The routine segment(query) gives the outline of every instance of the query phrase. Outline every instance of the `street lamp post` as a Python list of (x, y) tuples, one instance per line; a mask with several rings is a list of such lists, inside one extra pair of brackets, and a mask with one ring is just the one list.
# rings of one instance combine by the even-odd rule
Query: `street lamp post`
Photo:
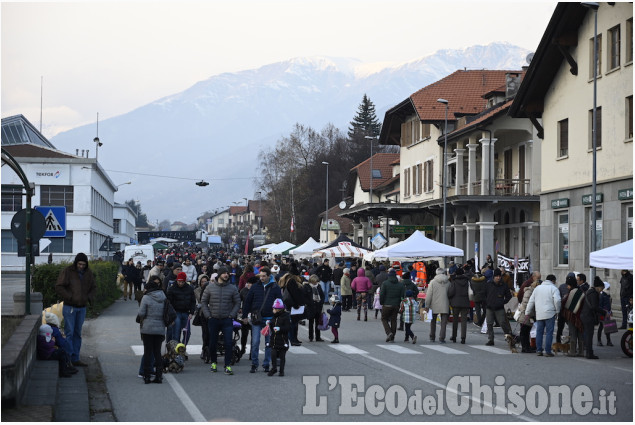
[(326, 165), (326, 199), (325, 220), (326, 225), (325, 230), (326, 228), (325, 235), (325, 242), (328, 242), (328, 232), (329, 228), (328, 219), (328, 178), (329, 162), (323, 161), (322, 164)]
[(365, 136), (366, 139), (370, 139), (370, 147), (371, 145), (370, 152), (370, 184), (369, 199), (369, 203), (373, 202), (372, 197), (373, 199), (373, 143), (376, 138), (371, 136)]
[(443, 178), (442, 176), (443, 184), (443, 207), (442, 242), (444, 245), (446, 242), (446, 225), (447, 203), (447, 158), (446, 154), (447, 150), (447, 123), (449, 103), (447, 100), (441, 98), (436, 101), (445, 105), (445, 117), (444, 138), (443, 161)]
[[(597, 194), (597, 82), (598, 46), (597, 23), (597, 12), (599, 7), (599, 3), (593, 2), (586, 2), (581, 5), (594, 11), (594, 31), (593, 86), (593, 103), (592, 126), (592, 204), (591, 221), (592, 225), (590, 238), (591, 244), (590, 251), (597, 250), (596, 244), (597, 222), (597, 202), (596, 198)], [(595, 267), (590, 266), (590, 282), (593, 282), (595, 275)]]
[(259, 200), (259, 208), (258, 225), (258, 229), (259, 235), (262, 235), (261, 228), (261, 208), (262, 194), (259, 190), (259, 192), (255, 192), (258, 194)]

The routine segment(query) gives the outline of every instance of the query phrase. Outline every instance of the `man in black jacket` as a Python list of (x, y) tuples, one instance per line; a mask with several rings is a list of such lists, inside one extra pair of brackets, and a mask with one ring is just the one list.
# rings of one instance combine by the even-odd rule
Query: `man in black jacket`
[(632, 308), (631, 301), (633, 297), (633, 277), (631, 273), (627, 270), (622, 270), (621, 272), (622, 276), (620, 280), (620, 299), (622, 314), (622, 324), (620, 329), (627, 329), (627, 318), (629, 310)]
[(343, 276), (343, 271), (345, 263), (342, 260), (333, 271), (332, 276), (333, 283), (334, 287), (334, 295), (341, 299), (341, 280)]
[(332, 269), (329, 264), (329, 260), (325, 259), (322, 264), (316, 269), (315, 273), (320, 279), (320, 285), (323, 291), (324, 295), (324, 304), (328, 304), (329, 295), (331, 282), (333, 275)]
[(599, 322), (599, 314), (605, 314), (603, 310), (599, 308), (599, 302), (600, 298), (599, 294), (604, 288), (604, 284), (600, 278), (596, 275), (593, 286), (585, 292), (585, 299), (582, 304), (580, 316), (583, 326), (583, 337), (585, 349), (585, 357), (588, 359), (598, 359), (598, 356), (594, 355), (592, 346), (593, 344), (593, 336), (595, 327)]
[(504, 308), (504, 305), (510, 300), (512, 296), (508, 286), (504, 284), (501, 278), (501, 273), (500, 269), (495, 269), (493, 275), (492, 280), (487, 283), (486, 290), (486, 306), (487, 304), (486, 315), (488, 341), (485, 345), (494, 346), (494, 333), (493, 329), (495, 321), (498, 321), (506, 335), (512, 333)]
[(176, 284), (167, 289), (167, 298), (177, 313), (176, 322), (167, 330), (168, 334), (167, 342), (173, 340), (186, 344), (188, 340), (180, 341), (181, 330), (186, 327), (188, 320), (190, 320), (196, 308), (196, 299), (193, 288), (186, 282), (187, 277), (184, 272), (180, 272), (177, 276)]

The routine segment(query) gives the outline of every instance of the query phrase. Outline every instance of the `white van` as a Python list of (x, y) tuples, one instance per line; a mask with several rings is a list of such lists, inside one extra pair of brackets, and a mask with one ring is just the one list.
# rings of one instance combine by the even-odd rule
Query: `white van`
[(135, 265), (139, 260), (143, 266), (145, 266), (148, 260), (154, 261), (155, 258), (154, 253), (154, 249), (152, 245), (149, 244), (145, 245), (130, 245), (125, 247), (124, 252), (124, 265), (131, 257), (133, 260)]

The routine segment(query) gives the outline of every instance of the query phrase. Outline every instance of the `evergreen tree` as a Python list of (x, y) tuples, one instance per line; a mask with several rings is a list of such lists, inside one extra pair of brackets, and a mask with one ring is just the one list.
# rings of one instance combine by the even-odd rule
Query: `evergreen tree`
[(358, 107), (357, 113), (350, 123), (350, 127), (348, 129), (348, 139), (353, 140), (367, 136), (376, 137), (379, 135), (381, 126), (377, 118), (375, 110), (375, 106), (365, 93), (361, 103)]

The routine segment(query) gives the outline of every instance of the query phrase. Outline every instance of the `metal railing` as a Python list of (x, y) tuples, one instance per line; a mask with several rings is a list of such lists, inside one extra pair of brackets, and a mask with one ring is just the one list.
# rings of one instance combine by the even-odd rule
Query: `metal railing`
[(500, 196), (527, 196), (531, 195), (530, 190), (530, 179), (495, 179), (495, 195)]

